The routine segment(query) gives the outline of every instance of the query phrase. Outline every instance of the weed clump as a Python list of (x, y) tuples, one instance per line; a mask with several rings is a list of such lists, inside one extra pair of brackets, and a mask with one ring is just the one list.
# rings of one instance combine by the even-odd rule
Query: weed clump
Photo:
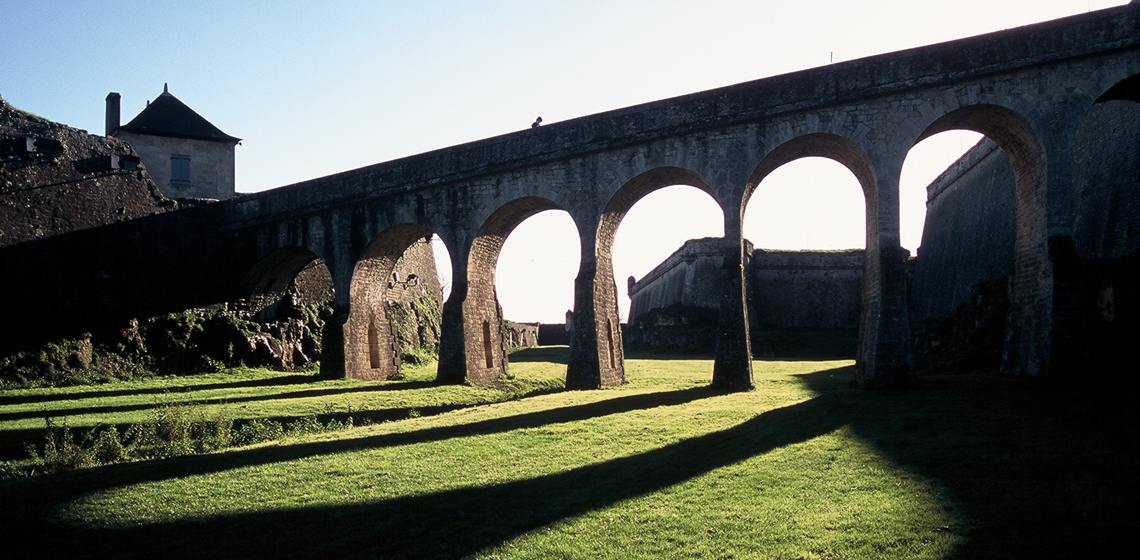
[(232, 447), (241, 447), (295, 436), (348, 429), (355, 425), (351, 415), (342, 420), (332, 418), (325, 422), (313, 415), (285, 423), (269, 419), (257, 419), (246, 422), (235, 428), (235, 421), (224, 411), (210, 417), (202, 407), (192, 402), (177, 402), (162, 405), (153, 410), (148, 421), (130, 425), (121, 434), (117, 426), (100, 426), (87, 430), (73, 430), (65, 421), (58, 423), (47, 417), (41, 446), (26, 445), (25, 449), (33, 460), (30, 468), (0, 463), (0, 480), (19, 478), (38, 473), (50, 473), (137, 460), (154, 459), (208, 453)]

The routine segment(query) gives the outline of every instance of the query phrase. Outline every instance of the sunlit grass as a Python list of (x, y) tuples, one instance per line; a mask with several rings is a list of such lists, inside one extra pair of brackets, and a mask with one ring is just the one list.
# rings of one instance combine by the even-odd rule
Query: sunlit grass
[[(1135, 494), (1134, 485), (1114, 482), (1137, 463), (1128, 453), (1108, 450), (1065, 415), (1041, 415), (1058, 397), (1009, 380), (989, 378), (937, 378), (910, 394), (867, 393), (850, 387), (851, 362), (755, 362), (755, 391), (734, 394), (710, 390), (711, 360), (627, 360), (627, 385), (593, 391), (509, 393), (482, 405), (484, 388), (432, 386), (413, 377), (403, 390), (375, 391), (373, 406), (407, 407), (410, 403), (459, 401), (464, 408), (342, 431), (301, 436), (217, 454), (109, 466), (0, 484), (0, 534), (17, 542), (39, 533), (57, 536), (44, 550), (98, 556), (145, 557), (158, 551), (215, 558), (263, 557), (408, 558), (942, 558), (1053, 552), (1067, 534), (1041, 522), (1067, 520), (1066, 530), (1099, 543), (1128, 519), (1116, 519)], [(564, 353), (541, 350), (515, 357), (512, 383), (535, 387), (564, 376)], [(282, 398), (273, 414), (283, 415), (296, 400)], [(1011, 425), (1032, 435), (1008, 439)], [(1112, 472), (1099, 471), (1110, 458)]]

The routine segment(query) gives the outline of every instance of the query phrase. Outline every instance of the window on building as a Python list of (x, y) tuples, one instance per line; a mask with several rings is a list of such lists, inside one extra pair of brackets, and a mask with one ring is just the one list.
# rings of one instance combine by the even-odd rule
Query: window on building
[(190, 185), (190, 157), (182, 155), (171, 155), (171, 183), (177, 185)]

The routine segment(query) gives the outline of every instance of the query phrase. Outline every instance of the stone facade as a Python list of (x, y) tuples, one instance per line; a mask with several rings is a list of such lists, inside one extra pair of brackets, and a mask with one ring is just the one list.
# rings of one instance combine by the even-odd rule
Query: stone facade
[[(148, 135), (119, 131), (116, 137), (130, 144), (138, 154), (151, 177), (164, 195), (170, 198), (192, 198), (225, 200), (233, 197), (235, 193), (235, 146), (229, 143), (183, 138)], [(185, 158), (189, 175), (186, 181), (172, 181), (172, 167), (174, 158)]]

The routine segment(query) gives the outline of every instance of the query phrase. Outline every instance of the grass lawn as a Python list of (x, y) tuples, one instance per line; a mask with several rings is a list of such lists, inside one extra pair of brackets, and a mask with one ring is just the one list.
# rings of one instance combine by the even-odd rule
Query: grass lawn
[(301, 376), (255, 371), (78, 388), (0, 392), (0, 438), (10, 448), (42, 427), (46, 415), (77, 427), (145, 421), (150, 410), (172, 401), (192, 400), (209, 413), (249, 419), (351, 414), (373, 424), (347, 430), (306, 435), (219, 453), (112, 465), (0, 483), (0, 530), (7, 557), (412, 558), (1034, 558), (1108, 555), (1131, 542), (1137, 488), (1136, 417), (1124, 391), (1079, 391), (993, 377), (935, 377), (908, 393), (873, 393), (851, 388), (852, 362), (754, 362), (756, 390), (737, 394), (709, 390), (713, 362), (705, 359), (628, 359), (626, 385), (593, 391), (561, 392), (565, 349), (534, 349), (512, 355), (512, 380), (502, 387), (435, 386), (430, 367), (414, 371), (402, 382), (317, 381)]

